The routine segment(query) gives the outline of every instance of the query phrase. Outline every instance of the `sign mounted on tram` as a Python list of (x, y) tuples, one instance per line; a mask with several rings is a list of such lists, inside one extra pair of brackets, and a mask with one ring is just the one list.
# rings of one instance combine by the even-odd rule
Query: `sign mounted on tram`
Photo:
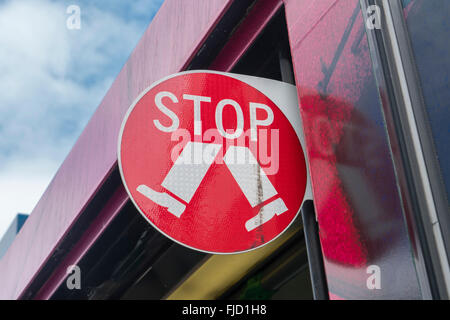
[(141, 93), (130, 107), (123, 121), (119, 137), (118, 159), (122, 180), (129, 195), (139, 212), (158, 230), (171, 239), (190, 248), (210, 253), (222, 254), (244, 252), (261, 247), (281, 235), (295, 219), (304, 200), (311, 197), (303, 141), (296, 87), (282, 82), (254, 77), (210, 71), (189, 71), (172, 75), (153, 84)]

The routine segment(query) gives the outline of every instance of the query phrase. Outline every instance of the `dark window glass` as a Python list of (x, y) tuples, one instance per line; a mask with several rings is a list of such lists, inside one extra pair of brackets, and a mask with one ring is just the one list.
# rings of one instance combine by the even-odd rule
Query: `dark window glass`
[(237, 285), (233, 287), (221, 297), (221, 299), (242, 300), (281, 300), (285, 299), (294, 300), (313, 300), (311, 282), (308, 266), (308, 259), (303, 235), (300, 232), (292, 238), (287, 245), (280, 249), (259, 269), (251, 273)]
[(450, 141), (449, 129), (450, 119), (450, 89), (449, 85), (450, 63), (450, 22), (448, 15), (450, 11), (450, 0), (403, 0), (408, 28), (422, 88), (426, 108), (430, 123), (435, 146), (447, 194), (450, 194)]

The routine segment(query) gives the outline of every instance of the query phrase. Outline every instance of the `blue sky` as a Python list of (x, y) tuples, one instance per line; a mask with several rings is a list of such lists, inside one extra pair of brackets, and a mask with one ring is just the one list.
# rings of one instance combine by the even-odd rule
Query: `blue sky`
[[(113, 0), (59, 0), (18, 0), (0, 1), (0, 238), (17, 212), (30, 213), (120, 70), (164, 0), (137, 0), (133, 1)], [(65, 24), (69, 16), (66, 12), (69, 5), (78, 5), (81, 11), (81, 29), (69, 30)]]

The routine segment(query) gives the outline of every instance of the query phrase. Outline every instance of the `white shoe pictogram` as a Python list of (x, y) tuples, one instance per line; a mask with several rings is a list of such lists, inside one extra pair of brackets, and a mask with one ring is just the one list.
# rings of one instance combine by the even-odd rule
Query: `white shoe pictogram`
[[(188, 142), (165, 178), (161, 185), (166, 189), (187, 203), (189, 203), (214, 160), (222, 147), (221, 145), (210, 144), (198, 142)], [(230, 146), (227, 151), (224, 157), (224, 161), (246, 198), (252, 207), (259, 205), (276, 196), (277, 192), (248, 147)], [(137, 191), (159, 205), (168, 208), (168, 211), (179, 218), (185, 210), (186, 205), (164, 192), (157, 192), (143, 184), (137, 187)], [(250, 219), (245, 224), (246, 231), (251, 231), (270, 220), (276, 215), (280, 215), (288, 210), (284, 202), (280, 197), (264, 205), (256, 216)], [(209, 152), (208, 157), (204, 157), (205, 149)], [(193, 159), (201, 159), (202, 161), (193, 161)]]

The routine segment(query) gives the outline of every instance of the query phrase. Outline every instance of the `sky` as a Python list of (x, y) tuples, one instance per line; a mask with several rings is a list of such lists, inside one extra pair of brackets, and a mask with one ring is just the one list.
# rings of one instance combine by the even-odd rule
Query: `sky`
[[(164, 0), (136, 0), (132, 1), (114, 0), (0, 0), (0, 239), (17, 213), (30, 213), (40, 198), (61, 164), (121, 69)], [(80, 10), (80, 29), (76, 28), (76, 12), (68, 7), (75, 4)]]

